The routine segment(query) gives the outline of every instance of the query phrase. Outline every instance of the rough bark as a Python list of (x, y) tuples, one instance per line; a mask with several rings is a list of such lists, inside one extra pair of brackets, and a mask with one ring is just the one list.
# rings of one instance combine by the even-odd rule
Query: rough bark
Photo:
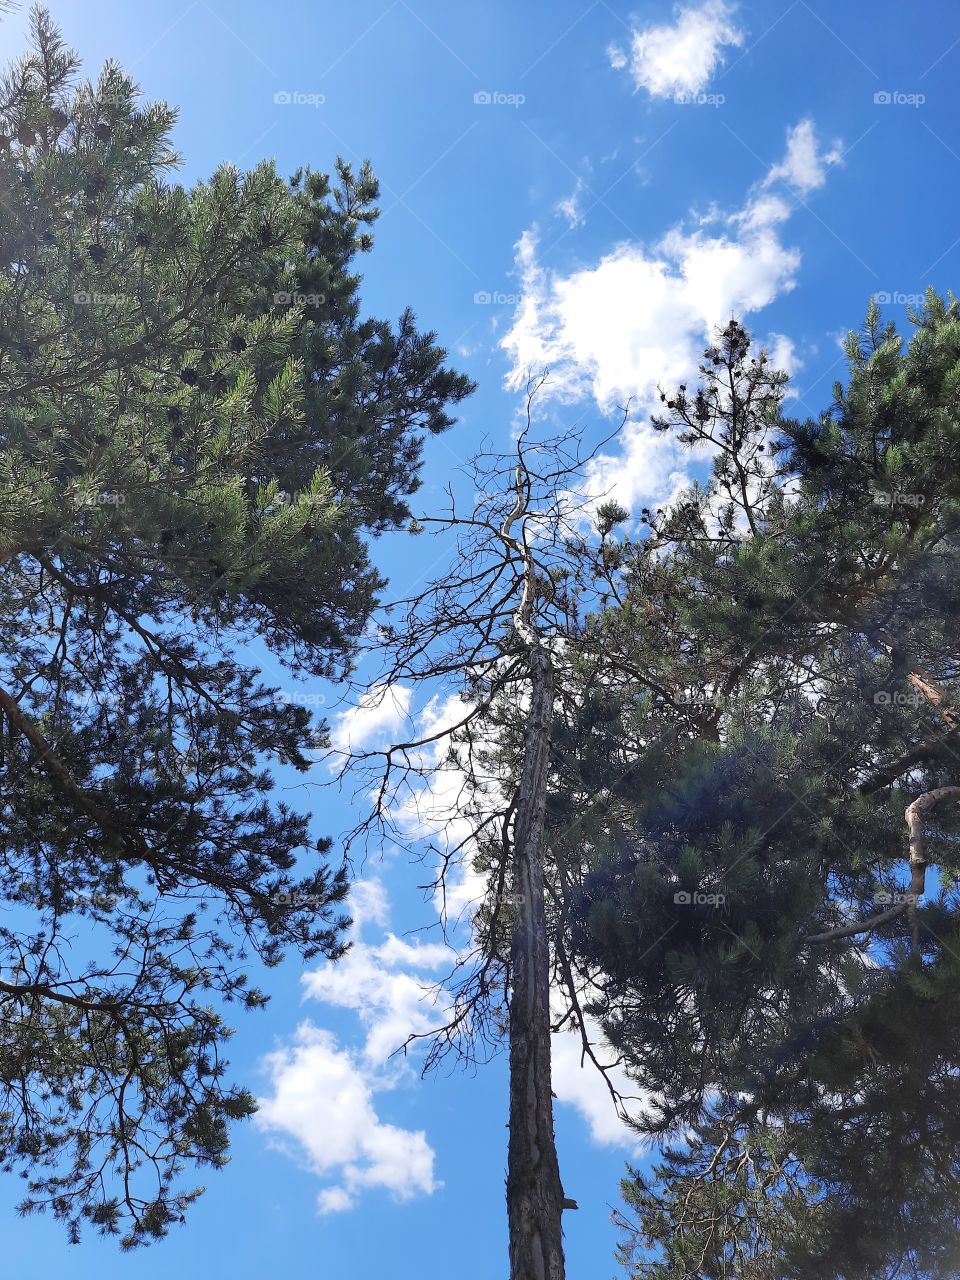
[(510, 1120), (507, 1191), (511, 1280), (564, 1280), (561, 1218), (564, 1200), (553, 1128), (549, 992), (549, 958), (544, 899), (543, 842), (549, 741), (553, 715), (553, 674), (549, 651), (535, 644), (530, 651), (531, 699), (525, 734), (523, 763), (513, 845), (513, 876), (516, 905), (511, 950), (512, 981), (509, 1011), (510, 1069)]

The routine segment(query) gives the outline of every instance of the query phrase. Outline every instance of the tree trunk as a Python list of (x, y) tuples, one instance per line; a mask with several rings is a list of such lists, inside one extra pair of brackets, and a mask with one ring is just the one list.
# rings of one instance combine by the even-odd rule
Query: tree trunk
[(513, 881), (516, 904), (511, 949), (512, 981), (509, 1011), (510, 1075), (510, 1109), (507, 1192), (511, 1280), (563, 1280), (564, 1266), (561, 1222), (563, 1195), (554, 1135), (551, 1082), (549, 983), (550, 966), (544, 903), (543, 840), (549, 741), (553, 716), (553, 672), (549, 652), (537, 644), (530, 651), (531, 701), (525, 733), (522, 773), (513, 846)]

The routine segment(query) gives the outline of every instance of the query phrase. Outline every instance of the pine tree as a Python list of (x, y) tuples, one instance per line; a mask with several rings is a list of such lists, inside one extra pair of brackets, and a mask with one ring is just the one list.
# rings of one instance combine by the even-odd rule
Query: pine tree
[[(336, 959), (343, 949), (345, 874), (326, 859), (330, 841), (310, 838), (309, 817), (270, 797), (272, 763), (306, 769), (324, 733), (295, 695), (294, 681), (344, 671), (383, 583), (368, 555), (366, 536), (407, 522), (423, 436), (451, 425), (447, 410), (472, 389), (408, 313), (394, 326), (360, 317), (355, 257), (369, 247), (378, 188), (370, 171), (339, 164), (336, 182), (310, 171), (285, 182), (267, 162), (246, 174), (227, 166), (189, 189), (171, 181), (170, 108), (142, 103), (133, 82), (111, 63), (93, 84), (78, 80), (78, 62), (42, 8), (32, 14), (33, 47), (6, 75), (0, 95), (0, 664), (1, 892), (9, 907), (0, 936), (4, 1033), (0, 1054), (0, 1142), (4, 1167), (28, 1178), (23, 1212), (50, 1208), (76, 1239), (85, 1220), (132, 1246), (164, 1234), (197, 1194), (181, 1175), (226, 1161), (229, 1122), (253, 1111), (251, 1094), (226, 1082), (224, 1001), (255, 1009), (265, 998), (248, 984), (247, 957), (274, 965), (287, 947)], [(268, 679), (250, 658), (253, 639), (278, 671)]]
[(552, 803), (548, 839), (564, 853), (564, 909), (555, 920), (595, 1015), (650, 1102), (636, 1120), (642, 1131), (674, 1144), (652, 1176), (627, 1183), (639, 1219), (626, 1251), (638, 1276), (667, 1280), (717, 1277), (870, 1280), (953, 1275), (960, 1222), (954, 1191), (960, 1164), (956, 1110), (960, 1048), (954, 1011), (960, 929), (956, 898), (960, 784), (957, 693), (960, 490), (960, 318), (956, 304), (929, 294), (907, 345), (871, 305), (864, 331), (849, 339), (850, 381), (816, 423), (784, 419), (784, 382), (735, 321), (706, 352), (698, 391), (676, 390), (656, 424), (714, 452), (710, 478), (665, 513), (648, 513), (649, 535), (615, 550), (610, 607), (594, 620), (595, 654), (584, 648), (579, 697), (555, 742), (568, 767)]

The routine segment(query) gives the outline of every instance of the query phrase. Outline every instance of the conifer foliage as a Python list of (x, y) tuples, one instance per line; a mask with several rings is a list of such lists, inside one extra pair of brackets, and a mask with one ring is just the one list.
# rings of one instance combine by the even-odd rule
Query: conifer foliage
[[(190, 1167), (224, 1163), (229, 1120), (251, 1114), (252, 1096), (225, 1079), (223, 1000), (254, 1008), (265, 999), (245, 977), (247, 955), (273, 965), (286, 947), (334, 958), (341, 953), (346, 880), (309, 836), (308, 817), (271, 798), (271, 764), (305, 769), (321, 732), (291, 692), (295, 679), (342, 671), (382, 586), (364, 536), (406, 522), (424, 435), (450, 426), (449, 409), (472, 389), (408, 312), (394, 325), (361, 318), (355, 257), (369, 247), (378, 188), (371, 171), (339, 164), (335, 183), (312, 171), (284, 181), (267, 162), (244, 174), (227, 165), (191, 188), (172, 182), (171, 109), (142, 102), (132, 81), (111, 63), (89, 84), (45, 11), (33, 11), (33, 48), (7, 73), (0, 88), (0, 598), (0, 892), (7, 903), (0, 935), (0, 1138), (4, 1167), (26, 1176), (25, 1212), (49, 1207), (75, 1238), (84, 1219), (133, 1246), (165, 1233), (197, 1193), (180, 1176)], [(271, 678), (252, 665), (246, 643), (259, 640)]]
[(960, 1261), (957, 981), (960, 977), (958, 672), (960, 600), (960, 316), (956, 303), (930, 293), (907, 341), (870, 306), (865, 328), (848, 339), (849, 379), (835, 388), (835, 405), (813, 422), (786, 418), (785, 382), (735, 321), (705, 353), (699, 389), (674, 391), (655, 424), (713, 452), (711, 476), (666, 513), (648, 513), (649, 534), (615, 548), (609, 605), (594, 620), (595, 654), (584, 647), (579, 700), (554, 743), (568, 770), (551, 809), (553, 854), (567, 870), (559, 929), (596, 1017), (648, 1099), (636, 1123), (669, 1145), (653, 1173), (628, 1180), (625, 1258), (642, 1280), (883, 1280), (953, 1276)]

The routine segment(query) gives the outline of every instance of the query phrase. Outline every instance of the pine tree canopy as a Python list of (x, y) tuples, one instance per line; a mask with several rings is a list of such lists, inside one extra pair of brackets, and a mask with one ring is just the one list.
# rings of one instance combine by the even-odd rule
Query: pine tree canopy
[(291, 681), (343, 671), (383, 584), (367, 552), (367, 536), (407, 522), (425, 433), (445, 431), (471, 386), (408, 312), (394, 325), (361, 317), (355, 257), (369, 248), (378, 185), (369, 169), (338, 164), (336, 180), (306, 170), (287, 182), (267, 162), (244, 174), (227, 165), (191, 188), (174, 183), (170, 108), (146, 103), (115, 64), (87, 84), (47, 14), (34, 11), (32, 50), (6, 74), (0, 94), (0, 627), (1, 893), (7, 904), (0, 940), (0, 1144), (4, 1167), (26, 1176), (25, 1212), (49, 1207), (75, 1237), (85, 1220), (133, 1245), (163, 1234), (197, 1194), (181, 1175), (225, 1162), (228, 1120), (251, 1114), (253, 1098), (225, 1078), (223, 1002), (263, 1003), (244, 973), (248, 955), (273, 965), (286, 947), (334, 958), (343, 950), (345, 876), (324, 858), (330, 843), (309, 838), (309, 817), (271, 798), (271, 764), (306, 769), (320, 733), (307, 710), (252, 665), (248, 642), (258, 639)]
[(960, 1263), (960, 1024), (956, 994), (960, 983), (960, 630), (960, 312), (956, 303), (930, 293), (906, 340), (870, 306), (864, 329), (848, 340), (849, 376), (818, 421), (790, 419), (785, 380), (733, 321), (705, 353), (698, 389), (674, 391), (655, 425), (712, 451), (711, 474), (666, 512), (645, 512), (646, 535), (611, 543), (606, 553), (609, 603), (592, 617), (553, 745), (556, 767), (549, 836), (557, 903), (552, 928), (573, 967), (585, 1011), (598, 1019), (647, 1100), (638, 1126), (669, 1145), (655, 1172), (628, 1180), (625, 1259), (643, 1280), (886, 1280), (954, 1276)]

